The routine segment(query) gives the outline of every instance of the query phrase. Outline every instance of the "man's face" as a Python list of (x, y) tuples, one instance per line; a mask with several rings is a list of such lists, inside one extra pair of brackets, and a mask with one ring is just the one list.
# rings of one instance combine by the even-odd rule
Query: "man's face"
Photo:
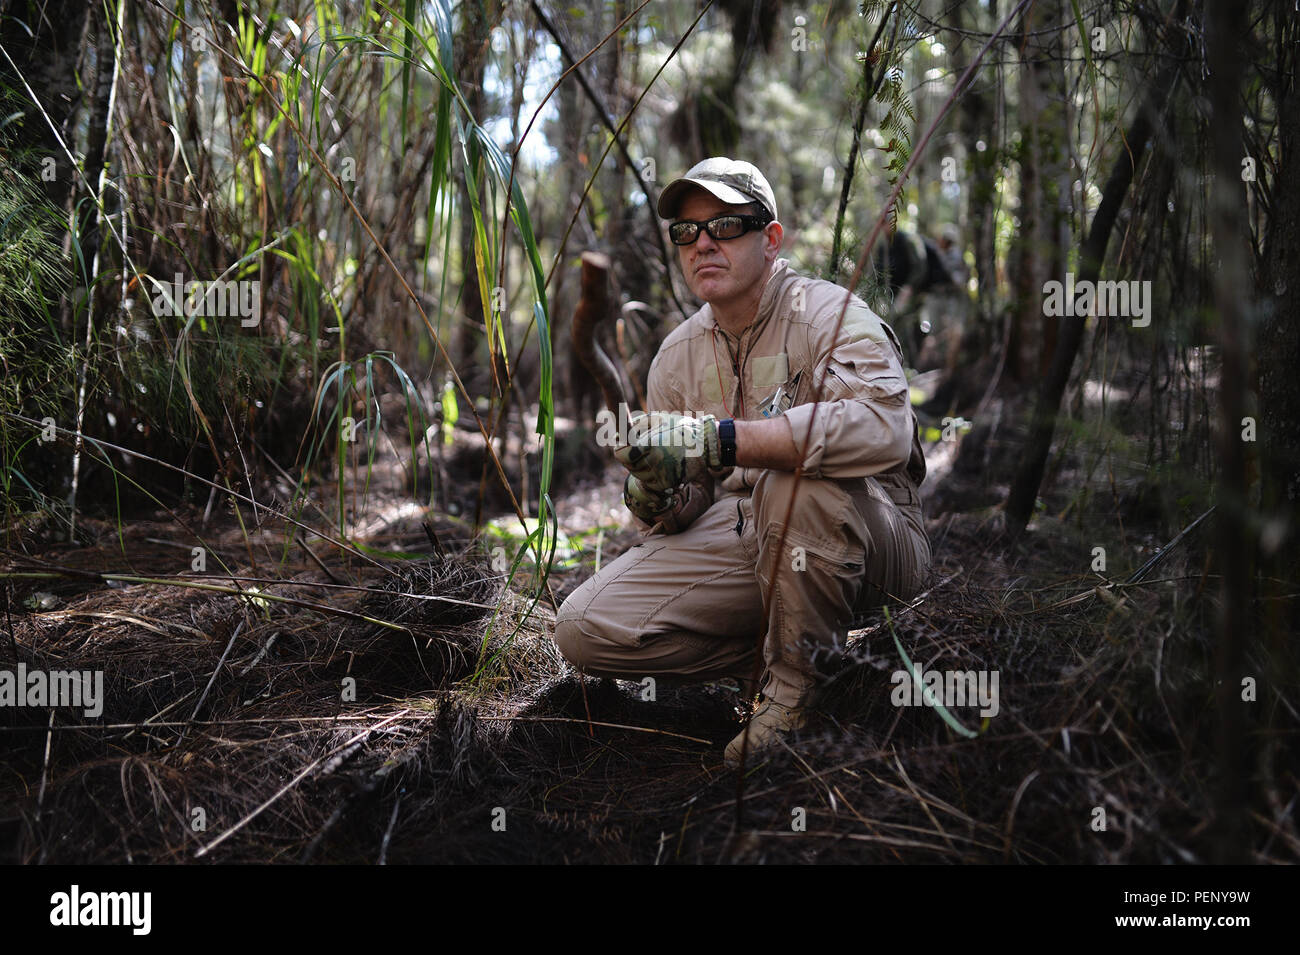
[[(701, 228), (695, 243), (677, 247), (679, 260), (689, 288), (697, 297), (713, 305), (742, 301), (747, 297), (757, 299), (780, 247), (782, 227), (774, 221), (761, 231), (750, 231), (734, 239), (716, 240)], [(681, 204), (675, 220), (706, 221), (720, 215), (751, 212), (750, 207), (728, 205), (704, 189), (691, 190)]]

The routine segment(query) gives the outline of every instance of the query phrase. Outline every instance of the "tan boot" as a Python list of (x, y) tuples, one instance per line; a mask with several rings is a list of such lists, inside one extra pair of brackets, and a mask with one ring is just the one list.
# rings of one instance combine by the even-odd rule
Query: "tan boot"
[(729, 743), (724, 754), (725, 763), (728, 769), (739, 768), (746, 733), (749, 738), (746, 755), (746, 764), (751, 767), (761, 755), (779, 745), (782, 738), (792, 731), (801, 728), (807, 720), (802, 709), (783, 705), (774, 701), (765, 699), (761, 703), (746, 728)]

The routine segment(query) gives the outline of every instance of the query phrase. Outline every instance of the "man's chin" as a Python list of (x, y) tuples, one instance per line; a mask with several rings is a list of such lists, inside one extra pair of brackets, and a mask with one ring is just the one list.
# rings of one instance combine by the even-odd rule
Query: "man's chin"
[(724, 291), (724, 274), (719, 270), (713, 270), (701, 275), (697, 274), (694, 278), (693, 290), (698, 298), (707, 300), (718, 297), (719, 293)]

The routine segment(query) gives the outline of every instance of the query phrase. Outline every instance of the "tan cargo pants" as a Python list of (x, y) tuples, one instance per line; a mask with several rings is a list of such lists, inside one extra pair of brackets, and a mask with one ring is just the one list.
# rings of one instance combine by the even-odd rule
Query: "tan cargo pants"
[(892, 597), (908, 600), (921, 591), (932, 560), (916, 492), (902, 475), (846, 481), (800, 478), (782, 554), (778, 550), (795, 480), (792, 473), (764, 470), (750, 497), (726, 494), (679, 535), (650, 535), (585, 582), (565, 600), (558, 613), (555, 639), (564, 657), (584, 673), (638, 681), (650, 676), (662, 682), (704, 681), (726, 677), (751, 677), (761, 635), (766, 682), (763, 694), (781, 704), (799, 705), (817, 681), (817, 672), (843, 644), (851, 619), (861, 611), (880, 606)]

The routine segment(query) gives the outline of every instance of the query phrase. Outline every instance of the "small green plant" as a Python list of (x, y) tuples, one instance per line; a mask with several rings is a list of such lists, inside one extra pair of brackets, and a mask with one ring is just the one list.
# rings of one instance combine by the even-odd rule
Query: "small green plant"
[[(365, 355), (353, 362), (339, 361), (329, 367), (322, 378), (313, 407), (313, 421), (318, 421), (325, 410), (325, 395), (332, 392), (335, 397), (333, 410), (308, 452), (304, 467), (309, 468), (322, 452), (329, 436), (336, 436), (334, 452), (337, 469), (337, 519), (340, 538), (346, 539), (347, 523), (345, 500), (347, 485), (343, 478), (346, 472), (348, 448), (360, 438), (366, 450), (366, 476), (362, 494), (363, 506), (368, 493), (383, 420), (380, 397), (387, 389), (376, 380), (376, 365), (390, 367), (406, 400), (408, 438), (413, 466), (416, 460), (417, 444), (424, 442), (426, 454), (430, 453), (427, 440), (428, 424), (417, 388), (411, 378), (397, 363), (392, 352), (379, 352)], [(349, 412), (359, 398), (364, 409), (364, 418), (359, 420)]]

